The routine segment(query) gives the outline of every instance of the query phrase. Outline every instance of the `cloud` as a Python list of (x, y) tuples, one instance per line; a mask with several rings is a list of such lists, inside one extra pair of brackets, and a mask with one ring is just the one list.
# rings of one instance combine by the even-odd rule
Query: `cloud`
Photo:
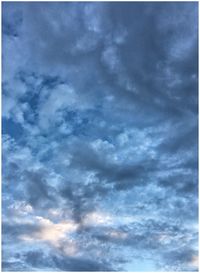
[(75, 242), (73, 245), (73, 240), (71, 243), (69, 238), (66, 235), (72, 233), (77, 230), (77, 225), (74, 223), (70, 221), (65, 221), (58, 223), (55, 224), (48, 219), (38, 216), (37, 215), (35, 221), (37, 221), (39, 227), (40, 227), (39, 231), (34, 232), (29, 235), (24, 235), (20, 236), (20, 239), (28, 242), (32, 243), (35, 241), (44, 242), (42, 241), (47, 242), (58, 248), (59, 248), (61, 244), (60, 242), (64, 243), (64, 241), (67, 245), (64, 252), (68, 254), (68, 255), (73, 254), (73, 253), (76, 249)]
[(2, 163), (3, 269), (9, 271), (155, 271), (197, 271), (198, 178), (197, 130), (198, 114), (198, 42), (197, 28), (198, 14), (197, 3), (69, 3), (3, 3), (2, 86), (2, 124), (3, 134), (2, 138), (3, 158)]

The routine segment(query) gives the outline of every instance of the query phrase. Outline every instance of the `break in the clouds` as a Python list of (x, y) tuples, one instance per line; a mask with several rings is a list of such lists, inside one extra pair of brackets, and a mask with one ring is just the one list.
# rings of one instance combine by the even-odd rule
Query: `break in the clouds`
[(197, 152), (198, 120), (198, 2), (192, 2), (53, 2), (4, 2), (2, 10), (3, 19), (2, 28), (2, 122), (3, 176), (2, 193), (3, 209), (2, 271), (189, 271), (198, 271), (198, 156)]

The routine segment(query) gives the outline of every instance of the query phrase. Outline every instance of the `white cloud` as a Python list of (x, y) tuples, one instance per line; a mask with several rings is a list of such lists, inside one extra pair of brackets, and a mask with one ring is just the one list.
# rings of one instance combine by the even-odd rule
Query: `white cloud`
[(117, 239), (126, 239), (128, 235), (127, 233), (121, 231), (115, 230), (112, 231), (107, 234), (112, 238)]
[[(88, 108), (88, 104), (86, 100), (85, 101), (81, 101), (80, 95), (70, 86), (66, 84), (60, 84), (52, 90), (48, 90), (44, 89), (43, 91), (43, 95), (41, 95), (42, 100), (39, 106), (38, 115), (39, 113), (39, 123), (38, 121), (39, 127), (43, 130), (47, 130), (51, 127), (56, 125), (61, 127), (59, 127), (60, 132), (66, 134), (70, 134), (72, 129), (70, 125), (66, 123), (69, 121), (65, 121), (64, 116), (64, 110), (72, 111), (79, 110), (83, 110)], [(45, 95), (45, 93), (51, 93), (47, 98)]]
[[(63, 241), (67, 241), (66, 245), (69, 239), (70, 242), (70, 234), (76, 231), (78, 227), (78, 225), (71, 220), (67, 221), (63, 221), (56, 223), (54, 223), (50, 220), (46, 218), (40, 216), (36, 216), (34, 221), (38, 224), (40, 229), (39, 230), (34, 232), (29, 235), (20, 235), (20, 239), (21, 239), (28, 242), (46, 242), (57, 248), (61, 247), (63, 243)], [(69, 252), (71, 250), (69, 249), (68, 249)], [(66, 250), (67, 251), (67, 247)]]
[(62, 111), (63, 110), (68, 107), (68, 108), (73, 109), (77, 102), (77, 96), (75, 92), (72, 88), (65, 84), (60, 84), (56, 89), (52, 90), (48, 98), (41, 103), (39, 109), (39, 125), (41, 129), (48, 129), (53, 124), (54, 126), (56, 122), (62, 122), (63, 118)]
[(101, 33), (103, 25), (103, 6), (98, 3), (89, 3), (85, 5), (84, 10), (84, 22), (88, 30), (99, 34), (100, 33)]
[(83, 224), (87, 226), (105, 225), (109, 225), (108, 226), (112, 224), (113, 220), (112, 216), (107, 213), (102, 212), (98, 211), (94, 211), (94, 212), (89, 213), (84, 217)]
[(104, 64), (108, 67), (109, 71), (113, 73), (118, 72), (119, 72), (121, 66), (119, 54), (117, 47), (113, 46), (110, 46), (106, 47), (102, 54), (102, 60)]
[(189, 262), (189, 266), (191, 266), (195, 268), (196, 269), (200, 268), (199, 267), (199, 259), (198, 255), (193, 255), (191, 261)]

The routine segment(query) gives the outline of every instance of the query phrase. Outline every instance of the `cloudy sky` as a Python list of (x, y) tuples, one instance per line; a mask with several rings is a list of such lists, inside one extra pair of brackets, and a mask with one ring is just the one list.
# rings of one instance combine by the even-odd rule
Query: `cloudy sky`
[(137, 2), (122, 3), (112, 2), (53, 2), (49, 3), (13, 2), (3, 2), (2, 44), (3, 62), (2, 88), (3, 150), (2, 218), (3, 224), (2, 258), (4, 271), (197, 271), (198, 243), (197, 142), (198, 112), (197, 36), (198, 2), (163, 3)]

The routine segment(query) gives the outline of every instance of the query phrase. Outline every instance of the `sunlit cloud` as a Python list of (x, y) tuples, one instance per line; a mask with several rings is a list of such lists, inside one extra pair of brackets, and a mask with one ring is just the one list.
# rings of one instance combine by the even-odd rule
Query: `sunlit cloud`
[[(31, 242), (37, 241), (42, 242), (47, 242), (51, 244), (56, 247), (60, 246), (61, 239), (62, 240), (68, 239), (70, 234), (76, 231), (78, 227), (77, 224), (71, 221), (67, 222), (67, 221), (56, 223), (51, 222), (50, 220), (42, 217), (36, 216), (35, 219), (39, 226), (39, 231), (33, 232), (32, 234), (23, 236), (25, 235), (20, 236), (20, 239)], [(76, 249), (74, 245), (71, 245), (72, 249)], [(65, 250), (70, 252), (70, 248), (69, 250)]]

